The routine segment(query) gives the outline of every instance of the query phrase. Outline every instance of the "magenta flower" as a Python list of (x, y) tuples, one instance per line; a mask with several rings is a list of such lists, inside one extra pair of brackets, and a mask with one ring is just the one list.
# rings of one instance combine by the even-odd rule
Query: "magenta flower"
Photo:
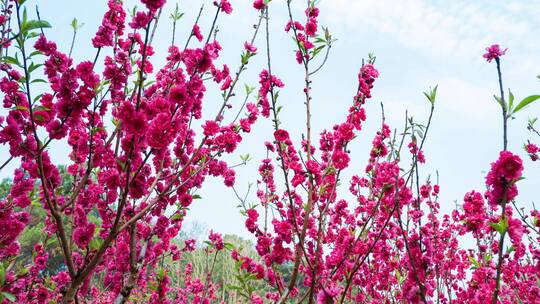
[(166, 1), (164, 0), (141, 0), (142, 3), (146, 5), (146, 6), (149, 10), (156, 11), (162, 7), (163, 7)]
[(493, 59), (497, 60), (498, 58), (506, 54), (507, 49), (502, 50), (498, 44), (494, 44), (489, 47), (486, 48), (487, 53), (484, 54), (483, 57), (486, 58), (487, 62), (491, 62)]
[(262, 10), (260, 9), (264, 8), (265, 4), (263, 0), (255, 0), (253, 4), (253, 7), (258, 10)]
[[(232, 12), (232, 7), (229, 1), (227, 0), (221, 0), (220, 6), (222, 11), (226, 13), (227, 14), (231, 14)], [(217, 5), (217, 1), (214, 1), (214, 4)]]
[(522, 176), (523, 167), (521, 159), (517, 156), (508, 151), (502, 151), (497, 161), (491, 164), (491, 169), (486, 178), (486, 184), (489, 188), (486, 194), (488, 201), (491, 206), (496, 206), (504, 199), (508, 202), (513, 200), (517, 196), (518, 192), (515, 182)]
[(203, 35), (201, 34), (200, 27), (199, 28), (198, 24), (194, 24), (192, 31), (192, 33), (197, 39), (200, 43), (203, 39)]
[(249, 42), (245, 42), (244, 44), (244, 48), (248, 51), (252, 53), (257, 53), (257, 48), (250, 43)]

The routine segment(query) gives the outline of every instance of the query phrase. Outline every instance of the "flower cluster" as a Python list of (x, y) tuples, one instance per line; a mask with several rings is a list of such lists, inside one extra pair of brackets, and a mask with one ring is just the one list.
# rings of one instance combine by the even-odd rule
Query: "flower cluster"
[(540, 148), (537, 145), (529, 143), (525, 145), (525, 150), (529, 156), (532, 161), (537, 161), (539, 158), (538, 153), (540, 152)]
[(294, 34), (294, 38), (299, 48), (296, 52), (296, 59), (299, 64), (305, 63), (311, 59), (313, 55), (310, 55), (310, 51), (314, 49), (316, 45), (309, 39), (317, 35), (318, 27), (319, 8), (318, 8), (313, 5), (309, 5), (309, 7), (305, 10), (306, 22), (302, 23), (293, 19), (289, 20), (285, 27), (286, 32), (293, 30)]
[(517, 156), (507, 151), (502, 151), (499, 156), (499, 159), (495, 162), (491, 164), (491, 169), (486, 178), (486, 185), (489, 187), (486, 196), (490, 205), (495, 206), (512, 201), (518, 194), (516, 183), (522, 176), (523, 167), (521, 159)]
[[(237, 87), (252, 57), (260, 54), (255, 42), (264, 19), (268, 28), (268, 0), (253, 0), (253, 11), (259, 16), (251, 37), (245, 39), (237, 71), (221, 61), (224, 50), (217, 39), (219, 16), (234, 13), (229, 0), (214, 0), (215, 17), (206, 38), (198, 21), (188, 27), (187, 43), (181, 49), (173, 41), (161, 66), (151, 41), (166, 0), (141, 0), (141, 9), (134, 8), (129, 21), (122, 1), (108, 0), (108, 8), (92, 41), (96, 55), (77, 63), (39, 29), (48, 23), (29, 19), (24, 1), (0, 3), (0, 46), (9, 56), (0, 57), (0, 87), (3, 110), (0, 120), (0, 148), (10, 150), (6, 163), (18, 162), (7, 190), (0, 193), (0, 302), (41, 303), (124, 303), (132, 301), (155, 303), (199, 303), (230, 302), (273, 303), (298, 302), (321, 303), (540, 303), (539, 271), (540, 259), (540, 212), (514, 208), (524, 168), (520, 157), (504, 147), (485, 178), (486, 192), (470, 190), (451, 214), (441, 214), (440, 186), (425, 169), (424, 144), (435, 105), (435, 92), (428, 96), (432, 109), (426, 126), (407, 120), (403, 131), (393, 131), (384, 118), (370, 145), (367, 164), (359, 168), (352, 145), (367, 120), (366, 110), (379, 74), (372, 55), (358, 70), (358, 87), (338, 121), (314, 137), (312, 106), (319, 101), (312, 95), (313, 75), (324, 67), (327, 58), (318, 63), (316, 55), (333, 41), (327, 29), (320, 30), (318, 1), (310, 1), (298, 20), (288, 0), (289, 15), (285, 30), (293, 35), (296, 60), (302, 67), (306, 126), (301, 136), (280, 119), (279, 91), (286, 86), (273, 72), (269, 47), (265, 67), (259, 69), (257, 97), (251, 97), (252, 88), (247, 85), (244, 103), (237, 102)], [(208, 179), (220, 177), (225, 187), (234, 188), (237, 175), (228, 155), (236, 153), (244, 138), (266, 117), (273, 130), (261, 146), (266, 154), (259, 163), (254, 203), (238, 196), (246, 230), (253, 235), (254, 244), (245, 250), (232, 244), (226, 236), (212, 229), (201, 247), (195, 239), (179, 239), (192, 206), (200, 204)], [(506, 51), (493, 44), (483, 58), (499, 63)], [(529, 143), (524, 147), (532, 160), (538, 160), (539, 147)], [(53, 162), (60, 152), (65, 152), (66, 167)], [(42, 67), (44, 80), (31, 73)], [(207, 107), (208, 99), (214, 104), (217, 91), (218, 107)], [(11, 23), (22, 33), (12, 34)], [(196, 257), (203, 256), (203, 263), (195, 263)]]
[[(247, 64), (242, 62), (238, 72), (233, 74), (227, 65), (217, 65), (222, 47), (214, 38), (197, 48), (187, 44), (184, 50), (172, 44), (162, 67), (153, 66), (152, 24), (156, 24), (165, 0), (142, 0), (142, 9), (135, 9), (129, 21), (122, 1), (110, 0), (100, 27), (91, 41), (97, 52), (92, 61), (75, 62), (35, 27), (17, 43), (24, 43), (27, 52), (16, 55), (29, 64), (30, 69), (21, 69), (19, 64), (1, 63), (6, 76), (0, 78), (0, 85), (6, 116), (0, 116), (0, 145), (9, 147), (11, 157), (20, 162), (20, 168), (14, 171), (11, 189), (6, 197), (0, 200), (0, 219), (3, 224), (0, 253), (2, 260), (15, 265), (31, 263), (30, 272), (23, 273), (24, 267), (10, 267), (5, 271), (7, 285), (0, 284), (1, 291), (12, 295), (24, 303), (71, 302), (75, 297), (92, 298), (98, 302), (124, 302), (132, 295), (148, 294), (148, 302), (166, 303), (171, 289), (170, 273), (159, 271), (155, 264), (168, 255), (177, 261), (183, 253), (194, 251), (194, 242), (186, 242), (184, 249), (175, 242), (196, 192), (209, 176), (222, 177), (226, 186), (234, 186), (235, 172), (224, 159), (224, 155), (235, 152), (244, 135), (250, 132), (264, 108), (264, 101), (241, 106), (234, 103), (236, 85)], [(42, 221), (44, 238), (58, 240), (55, 251), (63, 255), (61, 271), (45, 271), (49, 250), (44, 243), (36, 247), (33, 261), (18, 257), (21, 249), (18, 239), (26, 228), (34, 225)], [(208, 80), (214, 82), (223, 92), (222, 106), (213, 120), (203, 116)], [(64, 168), (54, 164), (49, 153), (62, 139), (66, 141), (69, 164)], [(34, 96), (33, 82), (20, 81), (43, 64), (45, 83), (39, 95)], [(233, 12), (229, 1), (223, 0), (217, 3), (217, 16)], [(234, 106), (246, 116), (226, 122), (225, 112)], [(212, 233), (210, 239), (216, 250), (223, 250), (225, 246), (220, 234)], [(192, 295), (201, 283), (194, 280), (185, 284)], [(195, 23), (191, 34), (203, 42), (199, 25)], [(276, 77), (269, 77), (270, 86), (284, 86)], [(257, 50), (256, 45), (246, 44), (246, 49), (255, 57)], [(22, 4), (15, 6), (17, 15), (27, 14)], [(36, 206), (41, 207), (40, 220), (33, 219)], [(212, 291), (198, 294), (201, 299), (212, 297)], [(98, 282), (107, 288), (101, 290), (89, 282)], [(44, 55), (43, 63), (36, 62), (37, 55)], [(201, 129), (197, 121), (206, 121)], [(126, 22), (133, 30), (125, 31)], [(250, 42), (259, 32), (257, 27)]]

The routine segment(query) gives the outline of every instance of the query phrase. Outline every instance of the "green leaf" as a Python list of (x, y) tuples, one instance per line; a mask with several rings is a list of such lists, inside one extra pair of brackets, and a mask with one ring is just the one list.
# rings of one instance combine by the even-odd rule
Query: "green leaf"
[(252, 93), (255, 89), (255, 88), (248, 85), (249, 84), (244, 84), (245, 88), (246, 95), (248, 95), (248, 96), (252, 94)]
[(13, 64), (18, 66), (22, 66), (21, 65), (19, 62), (18, 58), (13, 57), (9, 56), (5, 56), (1, 58), (0, 61), (9, 64)]
[(524, 176), (520, 177), (512, 181), (511, 185), (512, 183), (512, 185), (518, 182), (526, 179), (526, 177), (522, 177)]
[(163, 268), (159, 268), (157, 272), (156, 271), (156, 275), (157, 275), (159, 280), (162, 281), (165, 276), (165, 270)]
[(34, 62), (32, 62), (29, 67), (28, 70), (29, 73), (31, 73), (35, 70), (43, 65), (44, 64), (34, 64)]
[(514, 96), (512, 92), (511, 92), (509, 88), (509, 111), (512, 112), (514, 100)]
[(323, 46), (320, 46), (316, 48), (312, 51), (312, 57), (316, 57), (320, 52), (321, 51), (327, 46), (325, 45), (321, 45)]
[(235, 290), (242, 291), (243, 289), (243, 287), (232, 285), (226, 285), (225, 287), (226, 289)]
[(324, 32), (326, 41), (327, 41), (328, 45), (331, 45), (332, 41), (333, 43), (332, 37), (329, 31), (329, 28), (327, 27), (323, 27)]
[(504, 104), (502, 99), (498, 96), (497, 95), (493, 95), (495, 99), (501, 107), (505, 108), (506, 110), (506, 105)]
[(241, 159), (243, 163), (247, 163), (250, 159), (250, 155), (248, 154), (244, 154), (246, 155), (240, 155), (240, 159)]
[(71, 26), (76, 33), (80, 28), (82, 28), (84, 25), (84, 23), (81, 23), (79, 24), (77, 19), (75, 18), (74, 18), (71, 23)]
[(509, 246), (511, 247), (507, 248), (506, 253), (509, 254), (515, 251), (515, 247), (513, 246)]
[(27, 11), (26, 6), (23, 10), (23, 14), (22, 25), (23, 27), (27, 22)]
[(135, 5), (130, 12), (131, 17), (135, 17), (135, 15), (137, 11), (137, 5)]
[(40, 33), (38, 32), (30, 32), (27, 36), (26, 38), (29, 39), (34, 38), (40, 36)]
[(173, 13), (171, 13), (170, 18), (175, 22), (181, 19), (184, 15), (184, 13), (181, 13), (179, 9), (178, 3), (176, 3), (175, 9)]
[(516, 107), (513, 111), (513, 114), (517, 113), (517, 112), (526, 107), (535, 101), (539, 99), (540, 99), (540, 95), (532, 95), (523, 99)]
[(5, 292), (1, 292), (2, 298), (6, 299), (11, 302), (16, 302), (17, 300), (17, 298), (12, 294)]
[(25, 23), (26, 24), (21, 25), (21, 32), (24, 33), (34, 29), (49, 28), (51, 28), (51, 26), (47, 21), (41, 20), (31, 20)]
[(489, 222), (489, 226), (498, 232), (501, 233), (502, 230), (499, 224), (497, 223), (492, 223), (494, 222), (490, 223)]
[(3, 266), (4, 265), (0, 265), (0, 287), (4, 285), (6, 274), (5, 270)]
[(480, 265), (474, 257), (470, 256), (468, 258), (469, 260), (473, 265), (472, 269), (476, 269), (480, 267)]
[(40, 122), (44, 122), (45, 120), (44, 116), (40, 114), (34, 114), (34, 117), (36, 121)]
[(28, 57), (28, 58), (39, 55), (44, 55), (41, 51), (35, 50), (37, 51), (34, 51), (31, 53), (30, 54)]
[(509, 225), (508, 224), (508, 219), (505, 217), (504, 217), (498, 222), (500, 223), (489, 223), (490, 227), (491, 227), (495, 230), (500, 234), (504, 234), (507, 230)]
[(401, 284), (405, 281), (402, 275), (399, 271), (399, 270), (396, 269), (396, 277), (397, 279), (399, 284)]
[(176, 214), (171, 217), (171, 220), (179, 220), (183, 218), (183, 215), (179, 213)]
[(99, 238), (92, 238), (92, 239), (89, 244), (90, 249), (93, 250), (98, 250), (101, 246), (103, 242), (103, 240)]
[(423, 92), (424, 95), (432, 105), (435, 103), (437, 93), (438, 85), (435, 85), (435, 87), (430, 89), (429, 93), (427, 92)]
[(245, 65), (248, 63), (249, 59), (250, 55), (249, 57), (249, 52), (244, 52), (245, 53), (242, 53), (241, 58), (241, 62), (244, 66)]

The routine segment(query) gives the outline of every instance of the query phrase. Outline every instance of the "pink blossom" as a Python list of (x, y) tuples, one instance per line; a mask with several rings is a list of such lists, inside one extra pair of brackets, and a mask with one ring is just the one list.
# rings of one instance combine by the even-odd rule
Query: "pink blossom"
[(487, 51), (483, 56), (487, 61), (487, 62), (491, 62), (493, 59), (497, 60), (506, 53), (507, 49), (502, 50), (498, 44), (494, 44), (489, 47), (486, 48), (486, 52)]
[(339, 150), (337, 151), (335, 151), (332, 157), (332, 161), (337, 170), (341, 170), (345, 169), (348, 165), (350, 159), (347, 153), (343, 151)]
[(280, 142), (283, 142), (289, 139), (289, 135), (287, 131), (280, 129), (276, 131), (275, 130), (274, 135), (275, 139)]
[(499, 204), (504, 200), (507, 202), (511, 201), (516, 197), (518, 192), (517, 187), (515, 184), (522, 175), (523, 167), (521, 159), (517, 156), (508, 151), (500, 151), (499, 159), (495, 162), (491, 164), (491, 169), (486, 178), (486, 184), (489, 188), (486, 194), (490, 205), (495, 206)]
[(142, 3), (145, 4), (148, 9), (152, 11), (156, 11), (162, 7), (163, 7), (166, 1), (167, 0), (141, 0)]
[(209, 235), (209, 239), (213, 246), (218, 250), (222, 250), (224, 247), (223, 239), (222, 238), (221, 234), (217, 233), (212, 230), (211, 230)]
[(149, 12), (144, 12), (138, 11), (135, 16), (129, 24), (131, 28), (136, 29), (140, 29), (145, 28), (152, 19), (153, 17), (151, 13)]
[(244, 43), (244, 47), (248, 52), (255, 53), (253, 54), (257, 53), (257, 48), (255, 47), (251, 44), (247, 42)]
[(192, 34), (196, 37), (198, 41), (202, 41), (203, 39), (203, 37), (201, 33), (200, 28), (198, 24), (194, 24), (192, 31)]
[(255, 0), (253, 3), (253, 7), (258, 10), (260, 10), (265, 7), (265, 3), (264, 0)]
[[(232, 12), (232, 7), (229, 1), (227, 0), (221, 0), (220, 6), (222, 11), (226, 13), (227, 14), (231, 14)], [(214, 4), (217, 4), (217, 1), (214, 1)]]
[(310, 18), (308, 22), (306, 23), (305, 27), (305, 31), (307, 35), (312, 37), (316, 35), (317, 29), (317, 20), (314, 18)]

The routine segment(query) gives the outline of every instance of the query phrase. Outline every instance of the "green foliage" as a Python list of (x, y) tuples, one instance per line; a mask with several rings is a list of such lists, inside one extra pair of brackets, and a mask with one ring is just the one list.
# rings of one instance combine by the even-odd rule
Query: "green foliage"
[(500, 96), (494, 95), (494, 97), (498, 104), (502, 107), (507, 111), (507, 118), (512, 118), (515, 114), (529, 106), (539, 99), (540, 99), (540, 95), (532, 95), (528, 96), (523, 99), (516, 105), (515, 101), (515, 97), (511, 90), (509, 90), (508, 99), (508, 104)]
[(540, 95), (532, 95), (525, 98), (513, 109), (512, 114), (514, 114), (533, 103), (535, 101), (539, 99), (540, 99)]
[(16, 302), (16, 300), (17, 300), (15, 296), (9, 293), (5, 292), (0, 292), (0, 301), (8, 300), (10, 302)]
[[(235, 262), (230, 255), (231, 250), (236, 250), (243, 256), (247, 256), (257, 262), (260, 262), (259, 257), (254, 248), (254, 244), (250, 241), (241, 238), (235, 235), (224, 235), (225, 249), (215, 253), (215, 251), (210, 252), (207, 247), (201, 246), (193, 252), (184, 253), (179, 261), (173, 261), (168, 257), (162, 264), (164, 268), (169, 274), (172, 286), (182, 286), (185, 279), (184, 269), (188, 263), (192, 263), (192, 278), (199, 278), (201, 282), (205, 282), (209, 271), (214, 264), (211, 278), (213, 283), (225, 287), (220, 289), (220, 294), (217, 295), (219, 300), (228, 303), (249, 303), (249, 297), (253, 291), (262, 294), (268, 290), (263, 282), (256, 280), (255, 276), (240, 269), (241, 262)], [(184, 245), (179, 240), (175, 240), (180, 248)]]
[(179, 21), (184, 15), (184, 13), (181, 13), (179, 7), (178, 3), (176, 3), (175, 9), (170, 15), (170, 19), (174, 20), (172, 21), (174, 22)]
[[(19, 273), (26, 271), (26, 265), (30, 264), (33, 257), (33, 253), (34, 245), (39, 243), (43, 245), (49, 256), (47, 265), (44, 271), (47, 274), (54, 274), (64, 269), (64, 260), (60, 245), (57, 238), (47, 236), (44, 232), (45, 228), (46, 212), (43, 208), (37, 193), (38, 193), (39, 182), (36, 182), (34, 190), (28, 195), (32, 203), (26, 210), (30, 216), (30, 220), (24, 231), (21, 234), (18, 239), (20, 246), (20, 255), (15, 259), (14, 270)], [(68, 197), (71, 192), (73, 181), (71, 175), (68, 174), (65, 166), (59, 166), (59, 171), (61, 178), (62, 184), (57, 190), (57, 194)], [(0, 200), (6, 199), (11, 188), (12, 180), (8, 179), (4, 179), (0, 184)], [(94, 213), (89, 215), (90, 220), (97, 221), (97, 217)]]
[(437, 91), (438, 87), (438, 85), (434, 85), (436, 86), (432, 88), (430, 86), (429, 92), (423, 92), (424, 95), (432, 105), (434, 105), (436, 100)]
[(7, 179), (3, 179), (0, 183), (0, 200), (4, 200), (7, 196), (8, 195), (11, 188), (12, 182), (12, 181), (13, 180), (5, 178)]
[(41, 30), (44, 28), (51, 28), (51, 25), (47, 21), (41, 20), (29, 20), (26, 8), (24, 8), (23, 11), (22, 18), (19, 29), (19, 33), (15, 35), (17, 43), (19, 48), (22, 47), (23, 43), (27, 40), (31, 38), (37, 37), (41, 34), (37, 30)]
[(71, 26), (74, 32), (76, 32), (84, 26), (84, 23), (79, 23), (77, 19), (78, 18), (74, 18), (71, 23)]
[(491, 227), (495, 230), (501, 235), (507, 232), (509, 226), (508, 219), (506, 216), (503, 216), (498, 223), (489, 223), (490, 227)]

